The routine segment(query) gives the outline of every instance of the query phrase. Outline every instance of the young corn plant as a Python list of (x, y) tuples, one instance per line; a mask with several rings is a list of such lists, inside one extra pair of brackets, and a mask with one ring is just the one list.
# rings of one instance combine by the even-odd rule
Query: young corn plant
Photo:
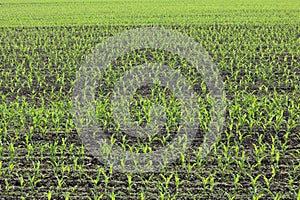
[(33, 175), (31, 176), (27, 171), (26, 176), (27, 174), (27, 178), (29, 182), (29, 186), (31, 190), (31, 191), (35, 191), (38, 183), (41, 182), (41, 179), (39, 179), (35, 176)]

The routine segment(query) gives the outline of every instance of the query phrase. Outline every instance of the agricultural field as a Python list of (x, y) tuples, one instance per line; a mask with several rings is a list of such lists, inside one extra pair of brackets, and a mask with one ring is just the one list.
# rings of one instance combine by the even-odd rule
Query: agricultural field
[[(300, 199), (300, 2), (296, 0), (279, 1), (275, 0), (258, 1), (192, 0), (183, 1), (151, 0), (130, 1), (114, 0), (44, 0), (0, 0), (0, 195), (0, 199), (276, 199)], [(184, 151), (178, 153), (176, 159), (154, 170), (144, 170), (131, 163), (106, 162), (98, 157), (92, 147), (93, 141), (84, 139), (82, 132), (88, 122), (95, 121), (108, 140), (124, 152), (146, 155), (163, 149), (177, 137), (183, 125), (180, 120), (185, 118), (190, 123), (196, 121), (196, 128), (189, 129), (194, 136)], [(125, 102), (121, 94), (113, 96), (116, 86), (130, 87), (149, 73), (132, 75), (133, 80), (126, 80), (134, 68), (144, 64), (155, 70), (153, 63), (160, 63), (181, 74), (191, 86), (197, 105), (185, 110), (185, 102), (177, 97), (184, 89), (175, 92), (157, 83), (139, 86), (130, 97), (130, 105), (126, 117), (123, 111), (113, 115), (114, 106)], [(132, 30), (147, 30), (148, 38), (133, 38), (131, 42), (142, 44), (147, 40), (150, 47), (121, 51), (128, 41), (101, 46), (122, 37)], [(95, 60), (106, 52), (117, 55), (100, 74), (94, 76), (93, 71), (81, 77), (79, 72), (85, 72), (84, 65), (95, 64)], [(205, 56), (218, 74), (211, 79), (209, 72), (202, 74), (189, 57), (193, 55)], [(122, 126), (128, 124), (127, 116), (141, 127), (159, 131), (154, 134), (141, 130), (147, 137), (136, 137)], [(159, 126), (152, 121), (151, 108), (164, 107), (165, 124)], [(172, 32), (179, 38), (189, 38), (190, 44), (198, 43), (205, 51), (191, 49), (183, 42), (173, 43)], [(85, 107), (80, 107), (83, 103), (94, 105), (91, 118), (78, 118), (78, 113), (85, 114)], [(174, 53), (167, 48), (161, 49), (160, 37), (170, 39), (166, 47), (174, 46), (187, 48), (185, 52), (178, 48)], [(96, 80), (94, 93), (81, 89), (79, 84)], [(214, 109), (214, 95), (223, 97), (220, 111)], [(202, 144), (218, 135), (207, 151)], [(216, 127), (211, 127), (210, 122), (214, 119), (223, 121)], [(197, 116), (194, 121), (189, 115), (195, 112)], [(100, 47), (114, 47), (97, 52)], [(177, 81), (175, 85), (184, 85), (184, 81)], [(164, 79), (175, 80), (166, 75)], [(101, 154), (110, 153), (101, 149)], [(217, 88), (221, 93), (211, 91)], [(136, 158), (133, 163), (142, 161)], [(189, 100), (191, 96), (182, 95)], [(206, 136), (212, 131), (216, 134)], [(119, 166), (128, 169), (122, 171)], [(123, 52), (119, 57), (116, 52)], [(88, 133), (92, 132), (88, 125)]]

